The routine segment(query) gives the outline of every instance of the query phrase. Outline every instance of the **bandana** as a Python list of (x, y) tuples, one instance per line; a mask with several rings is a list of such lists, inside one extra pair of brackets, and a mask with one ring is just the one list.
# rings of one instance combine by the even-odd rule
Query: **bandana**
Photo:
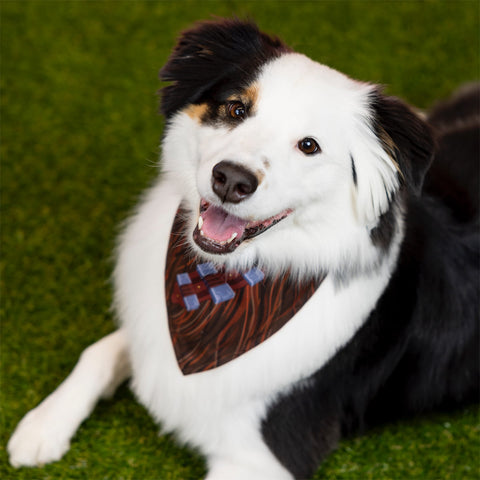
[(266, 340), (286, 324), (302, 307), (320, 285), (325, 277), (315, 278), (300, 283), (287, 273), (273, 278), (266, 277), (262, 271), (255, 267), (245, 272), (227, 271), (217, 268), (213, 264), (202, 262), (191, 254), (186, 246), (184, 214), (179, 209), (173, 223), (167, 254), (165, 274), (166, 298), (170, 333), (178, 364), (184, 375), (206, 371), (222, 365), (240, 356)]

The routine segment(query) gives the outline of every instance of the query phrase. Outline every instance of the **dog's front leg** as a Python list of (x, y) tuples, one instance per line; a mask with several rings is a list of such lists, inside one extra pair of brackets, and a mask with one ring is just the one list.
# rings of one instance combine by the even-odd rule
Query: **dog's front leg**
[(84, 419), (88, 417), (98, 400), (113, 394), (116, 388), (130, 376), (130, 364), (124, 332), (120, 329), (87, 348), (82, 354), (77, 364), (71, 373), (61, 385), (41, 403), (21, 420), (10, 440), (7, 447), (12, 465), (16, 467), (40, 465), (60, 459), (69, 448), (70, 440)]
[(293, 480), (294, 477), (286, 470), (270, 452), (263, 452), (264, 446), (260, 450), (252, 453), (244, 452), (244, 455), (238, 453), (231, 456), (221, 457), (208, 457), (208, 474), (205, 480), (246, 480)]

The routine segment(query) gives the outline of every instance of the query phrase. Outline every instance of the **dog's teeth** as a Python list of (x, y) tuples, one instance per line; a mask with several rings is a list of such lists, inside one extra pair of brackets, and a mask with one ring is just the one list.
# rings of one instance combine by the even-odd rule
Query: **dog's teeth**
[(200, 234), (201, 236), (205, 236), (205, 235), (203, 231), (203, 230), (200, 229)]
[(201, 215), (200, 215), (198, 219), (198, 229), (201, 230), (203, 225), (203, 219)]
[(237, 231), (236, 233), (235, 231), (231, 236), (226, 242), (227, 243), (231, 243), (238, 235)]

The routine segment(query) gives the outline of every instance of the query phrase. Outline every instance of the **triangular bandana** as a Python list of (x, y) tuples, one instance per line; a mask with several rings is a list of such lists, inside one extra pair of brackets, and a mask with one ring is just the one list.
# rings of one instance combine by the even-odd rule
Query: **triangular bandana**
[(278, 331), (297, 313), (318, 288), (324, 277), (313, 279), (300, 284), (288, 275), (283, 275), (269, 280), (258, 268), (253, 268), (247, 272), (239, 272), (219, 270), (209, 263), (203, 263), (189, 253), (185, 244), (185, 227), (184, 216), (179, 209), (173, 224), (167, 254), (165, 276), (166, 297), (170, 334), (179, 366), (185, 375), (209, 370), (224, 364), (238, 357), (261, 343)]

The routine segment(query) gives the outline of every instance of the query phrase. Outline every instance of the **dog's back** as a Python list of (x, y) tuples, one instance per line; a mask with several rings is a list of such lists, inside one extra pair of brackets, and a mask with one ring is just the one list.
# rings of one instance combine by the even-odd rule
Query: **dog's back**
[(479, 221), (480, 186), (480, 84), (473, 84), (463, 88), (448, 101), (438, 104), (429, 115), (428, 120), (437, 132), (437, 150), (434, 162), (426, 178), (424, 191), (440, 199), (449, 206), (459, 222)]

